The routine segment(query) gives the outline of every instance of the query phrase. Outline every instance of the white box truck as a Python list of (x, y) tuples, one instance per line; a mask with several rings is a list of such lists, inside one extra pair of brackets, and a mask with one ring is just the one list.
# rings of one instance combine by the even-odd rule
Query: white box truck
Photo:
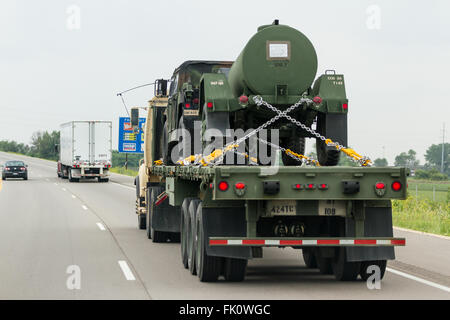
[(70, 182), (77, 182), (82, 178), (92, 179), (97, 178), (99, 182), (109, 182), (109, 170), (112, 164), (112, 121), (71, 121), (60, 126), (60, 139), (59, 152), (60, 154), (57, 171), (58, 177), (64, 178), (68, 178)]

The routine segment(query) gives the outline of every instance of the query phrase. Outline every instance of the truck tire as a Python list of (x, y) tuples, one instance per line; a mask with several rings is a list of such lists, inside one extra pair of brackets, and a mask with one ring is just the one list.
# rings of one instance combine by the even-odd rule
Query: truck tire
[(221, 271), (221, 266), (222, 258), (213, 256), (208, 256), (206, 251), (207, 239), (205, 239), (205, 232), (203, 224), (203, 219), (202, 204), (200, 203), (197, 210), (196, 219), (196, 230), (197, 240), (196, 261), (197, 273), (201, 282), (213, 282), (217, 281)]
[(197, 247), (196, 237), (197, 231), (196, 216), (198, 207), (201, 202), (199, 199), (194, 199), (190, 201), (189, 208), (189, 218), (187, 227), (188, 235), (188, 244), (187, 248), (188, 260), (188, 266), (189, 270), (192, 275), (197, 275), (196, 257)]
[(244, 280), (245, 279), (247, 263), (247, 259), (225, 258), (224, 259), (223, 274), (226, 281), (231, 282), (240, 282)]
[(339, 163), (340, 155), (340, 151), (331, 149), (328, 149), (327, 146), (324, 141), (320, 140), (321, 139), (316, 139), (316, 147), (317, 157), (319, 162), (321, 166), (335, 166)]
[(153, 188), (149, 187), (146, 192), (146, 217), (145, 222), (146, 220), (146, 234), (148, 239), (151, 239), (151, 210), (150, 205), (151, 207), (150, 199), (152, 191), (152, 189)]
[(313, 248), (303, 248), (302, 251), (303, 261), (304, 259), (305, 265), (309, 268), (317, 268), (317, 263)]
[(61, 178), (63, 179), (67, 179), (68, 177), (68, 170), (65, 166), (61, 165)]
[[(283, 143), (282, 147), (289, 149), (294, 152), (300, 154), (304, 155), (305, 151), (305, 138), (303, 137), (297, 138), (299, 137), (294, 137), (296, 138), (291, 138), (287, 140), (287, 143)], [(282, 152), (282, 160), (284, 165), (287, 166), (297, 166), (302, 165), (302, 162), (295, 159), (291, 157), (287, 154), (284, 152)]]
[(183, 266), (187, 269), (189, 268), (188, 261), (188, 222), (190, 217), (189, 210), (189, 205), (191, 201), (194, 198), (185, 198), (181, 207), (180, 223), (181, 231), (181, 258)]
[[(136, 192), (136, 198), (139, 199), (140, 197), (140, 189), (139, 176), (136, 176), (135, 179)], [(100, 182), (100, 177), (99, 180)]]
[(351, 262), (347, 260), (346, 249), (345, 247), (338, 247), (337, 250), (337, 254), (333, 260), (332, 265), (333, 273), (336, 279), (340, 281), (354, 281), (357, 277), (360, 272), (361, 264), (360, 262)]
[(323, 257), (320, 251), (320, 248), (316, 248), (314, 251), (314, 254), (317, 265), (317, 269), (318, 268), (320, 273), (326, 275), (333, 274), (332, 263), (332, 259)]
[(380, 280), (382, 280), (384, 276), (386, 269), (387, 264), (387, 260), (377, 260), (373, 261), (365, 261), (361, 262), (361, 265), (359, 273), (362, 279), (362, 280), (367, 281), (368, 279), (373, 273), (368, 273), (367, 270), (368, 267), (374, 265), (379, 267), (380, 269)]
[(138, 229), (143, 230), (147, 229), (146, 228), (146, 215), (140, 214), (136, 215), (138, 216)]

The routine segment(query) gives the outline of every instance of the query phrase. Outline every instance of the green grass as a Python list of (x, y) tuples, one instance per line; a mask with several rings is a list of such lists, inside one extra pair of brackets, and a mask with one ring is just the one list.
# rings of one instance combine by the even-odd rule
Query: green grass
[(408, 192), (411, 197), (416, 197), (416, 186), (417, 188), (417, 196), (418, 200), (424, 200), (426, 199), (433, 200), (433, 187), (435, 191), (434, 196), (436, 201), (447, 201), (447, 195), (450, 191), (450, 181), (444, 181), (438, 182), (436, 181), (424, 180), (408, 179)]
[(416, 199), (410, 196), (405, 200), (395, 200), (392, 202), (393, 210), (393, 224), (396, 226), (431, 233), (450, 236), (450, 201), (434, 201), (427, 199)]
[(109, 170), (114, 173), (121, 174), (134, 177), (138, 175), (138, 171), (136, 170), (130, 169), (126, 169), (123, 167), (113, 167)]

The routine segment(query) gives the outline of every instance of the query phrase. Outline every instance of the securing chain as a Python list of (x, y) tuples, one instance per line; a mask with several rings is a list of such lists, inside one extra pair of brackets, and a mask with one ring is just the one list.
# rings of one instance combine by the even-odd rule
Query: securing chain
[[(328, 146), (334, 147), (348, 156), (353, 161), (358, 163), (362, 166), (370, 166), (372, 162), (368, 157), (362, 156), (352, 149), (344, 146), (327, 138), (301, 122), (287, 114), (304, 104), (308, 105), (314, 103), (310, 98), (303, 97), (296, 103), (283, 111), (280, 110), (263, 100), (261, 96), (254, 96), (253, 99), (257, 106), (264, 106), (276, 113), (277, 115), (269, 120), (261, 126), (235, 141), (230, 142), (221, 149), (217, 149), (207, 156), (203, 156), (202, 154), (192, 155), (186, 158), (178, 160), (177, 163), (181, 165), (200, 164), (204, 166), (222, 163), (227, 152), (231, 151), (235, 153), (249, 158), (248, 154), (239, 152), (236, 150), (242, 142), (248, 139), (281, 118), (285, 118), (322, 141)], [(282, 147), (257, 137), (258, 140), (268, 145), (285, 153), (292, 158), (300, 162), (320, 166), (319, 162), (316, 160), (288, 149)], [(257, 159), (250, 157), (250, 160), (256, 163)]]
[(287, 112), (290, 108), (283, 112), (278, 109), (270, 104), (263, 100), (261, 96), (254, 96), (253, 99), (255, 103), (259, 106), (263, 105), (264, 106), (277, 113), (277, 116), (283, 117), (290, 121), (299, 127), (305, 130), (317, 138), (325, 142), (326, 145), (335, 147), (339, 151), (345, 153), (350, 159), (358, 163), (362, 166), (370, 166), (372, 162), (367, 156), (362, 156), (352, 149), (344, 146), (327, 138), (304, 124), (288, 115)]

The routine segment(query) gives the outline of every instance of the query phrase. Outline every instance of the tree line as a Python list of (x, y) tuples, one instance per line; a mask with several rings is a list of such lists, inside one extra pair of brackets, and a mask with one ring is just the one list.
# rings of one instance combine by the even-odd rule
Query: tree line
[[(395, 157), (394, 166), (406, 167), (412, 170), (415, 176), (420, 179), (443, 180), (449, 179), (450, 173), (450, 143), (444, 143), (444, 163), (442, 164), (442, 144), (433, 144), (426, 151), (425, 156), (426, 162), (422, 166), (416, 157), (417, 153), (411, 149), (406, 152), (402, 152)], [(29, 145), (12, 141), (0, 140), (0, 151), (13, 152), (35, 157), (52, 160), (58, 160), (59, 155), (54, 146), (59, 143), (60, 135), (59, 131), (38, 131), (33, 134)], [(126, 154), (120, 153), (116, 150), (112, 151), (112, 167), (121, 167), (125, 165), (126, 161)], [(138, 168), (140, 159), (142, 158), (142, 154), (129, 154), (127, 165), (131, 168)], [(341, 156), (339, 165), (344, 166), (358, 166), (346, 156)], [(389, 165), (387, 159), (383, 158), (378, 158), (373, 161), (375, 167), (383, 167)], [(309, 156), (316, 158), (315, 152), (311, 152)]]
[[(51, 160), (59, 160), (59, 153), (54, 146), (60, 143), (60, 135), (59, 131), (39, 131), (34, 133), (33, 133), (30, 144), (19, 143), (15, 141), (0, 140), (0, 151), (17, 153), (33, 157)], [(118, 152), (117, 150), (112, 150), (112, 167), (120, 167), (125, 166), (126, 159), (126, 155)], [(128, 154), (128, 167), (133, 168), (137, 168), (139, 165), (139, 161), (143, 156), (140, 154)]]

